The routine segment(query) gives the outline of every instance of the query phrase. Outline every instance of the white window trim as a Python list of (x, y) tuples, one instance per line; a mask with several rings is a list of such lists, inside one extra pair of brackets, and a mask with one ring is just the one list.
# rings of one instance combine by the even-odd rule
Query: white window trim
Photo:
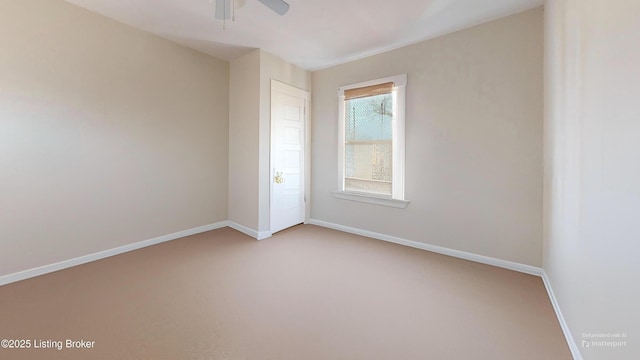
[(404, 200), (393, 199), (388, 197), (378, 196), (372, 194), (347, 191), (334, 191), (333, 193), (336, 198), (347, 200), (367, 203), (371, 204), (387, 206), (397, 208), (406, 208), (410, 203), (410, 201)]
[[(339, 166), (338, 177), (338, 191), (333, 192), (334, 196), (341, 199), (356, 201), (399, 208), (405, 208), (410, 202), (404, 199), (405, 151), (405, 102), (407, 78), (407, 74), (393, 76), (338, 87), (339, 109), (339, 137), (338, 162)], [(344, 190), (345, 184), (344, 173), (345, 175), (345, 163), (344, 159), (345, 143), (345, 91), (347, 90), (380, 84), (393, 82), (393, 94), (396, 113), (392, 121), (393, 143), (392, 151), (393, 155), (392, 196), (378, 196), (374, 194), (346, 191)]]

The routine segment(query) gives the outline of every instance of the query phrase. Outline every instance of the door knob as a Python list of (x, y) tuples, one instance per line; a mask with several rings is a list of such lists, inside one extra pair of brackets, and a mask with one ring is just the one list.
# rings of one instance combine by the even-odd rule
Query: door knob
[(278, 184), (282, 184), (284, 181), (283, 175), (282, 172), (276, 172), (276, 175), (274, 177), (274, 183)]

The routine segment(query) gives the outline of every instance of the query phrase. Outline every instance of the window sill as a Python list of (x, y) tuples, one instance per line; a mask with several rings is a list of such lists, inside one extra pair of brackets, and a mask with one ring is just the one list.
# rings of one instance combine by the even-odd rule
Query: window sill
[(368, 194), (351, 192), (339, 191), (334, 191), (333, 195), (337, 198), (345, 200), (354, 201), (378, 205), (391, 207), (405, 209), (410, 203), (410, 201), (394, 199)]

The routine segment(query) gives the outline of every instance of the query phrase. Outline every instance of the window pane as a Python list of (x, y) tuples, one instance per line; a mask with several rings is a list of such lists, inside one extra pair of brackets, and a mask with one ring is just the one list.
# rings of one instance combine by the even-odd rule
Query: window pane
[(392, 194), (392, 128), (393, 108), (392, 93), (380, 95), (358, 98), (345, 101), (345, 190), (367, 192), (388, 195)]

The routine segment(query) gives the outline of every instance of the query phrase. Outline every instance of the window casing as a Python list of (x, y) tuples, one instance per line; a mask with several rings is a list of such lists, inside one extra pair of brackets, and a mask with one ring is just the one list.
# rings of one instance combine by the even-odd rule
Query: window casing
[(404, 147), (405, 137), (404, 131), (405, 91), (407, 80), (406, 74), (343, 86), (338, 89), (339, 105), (339, 191), (335, 192), (336, 197), (398, 207), (404, 207), (409, 203), (404, 200)]

